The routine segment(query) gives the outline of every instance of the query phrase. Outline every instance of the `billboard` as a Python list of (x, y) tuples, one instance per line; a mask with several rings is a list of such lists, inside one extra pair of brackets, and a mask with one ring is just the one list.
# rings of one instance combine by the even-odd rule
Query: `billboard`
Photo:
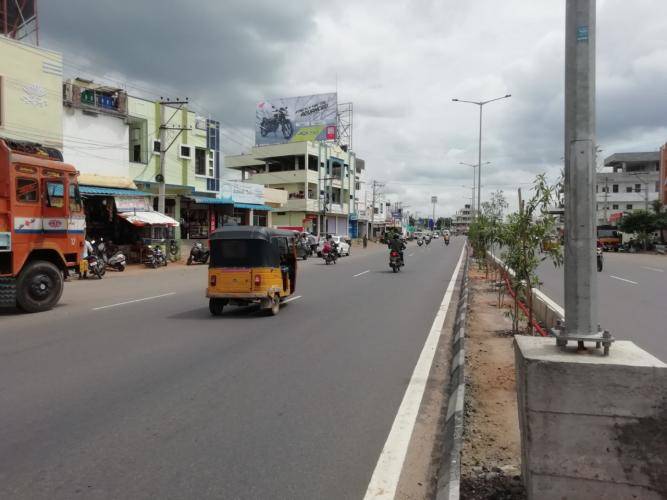
[(337, 123), (337, 93), (332, 93), (266, 100), (259, 102), (256, 109), (255, 138), (256, 145), (264, 145), (294, 142), (335, 140)]
[(221, 198), (232, 202), (233, 203), (241, 203), (263, 205), (264, 203), (264, 186), (260, 184), (244, 183), (245, 182), (226, 180), (221, 180), (220, 183)]

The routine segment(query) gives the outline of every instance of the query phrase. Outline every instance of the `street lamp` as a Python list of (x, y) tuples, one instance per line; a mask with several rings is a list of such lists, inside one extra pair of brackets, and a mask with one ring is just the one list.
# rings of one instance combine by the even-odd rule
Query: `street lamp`
[(479, 106), (479, 132), (478, 155), (478, 164), (479, 168), (478, 172), (477, 193), (477, 210), (479, 214), (481, 206), (481, 170), (482, 160), (481, 162), (482, 154), (482, 112), (483, 106), (492, 102), (504, 99), (511, 97), (511, 93), (504, 96), (484, 101), (473, 101), (457, 99), (457, 98), (452, 99), (453, 102), (457, 102), (474, 104)]
[[(472, 195), (471, 206), (474, 205), (475, 195), (475, 168), (478, 167), (478, 164), (472, 164), (464, 162), (459, 162), (460, 166), (461, 165), (472, 167), (473, 171)], [(483, 163), (483, 165), (487, 165), (491, 163), (492, 162), (488, 161)], [(474, 214), (474, 208), (473, 210), (473, 216)]]

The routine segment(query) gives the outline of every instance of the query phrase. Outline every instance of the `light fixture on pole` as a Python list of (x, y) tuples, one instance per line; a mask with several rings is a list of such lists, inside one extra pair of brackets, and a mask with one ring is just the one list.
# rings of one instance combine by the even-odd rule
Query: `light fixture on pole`
[(484, 101), (477, 101), (463, 100), (455, 98), (452, 99), (453, 102), (469, 103), (479, 106), (479, 131), (478, 154), (478, 164), (479, 168), (478, 171), (477, 194), (477, 210), (479, 213), (481, 202), (481, 170), (482, 160), (481, 162), (482, 154), (482, 112), (483, 106), (492, 102), (504, 99), (511, 97), (511, 93), (504, 96)]
[[(475, 200), (475, 183), (476, 181), (475, 170), (478, 166), (478, 164), (474, 164), (463, 162), (459, 162), (460, 166), (461, 165), (472, 167), (473, 171), (473, 175), (472, 194), (473, 192), (471, 203), (471, 207), (474, 207), (473, 208), (472, 212), (474, 217), (474, 211), (475, 212), (474, 208)], [(491, 163), (492, 162), (488, 161), (483, 163), (483, 165), (487, 165)]]

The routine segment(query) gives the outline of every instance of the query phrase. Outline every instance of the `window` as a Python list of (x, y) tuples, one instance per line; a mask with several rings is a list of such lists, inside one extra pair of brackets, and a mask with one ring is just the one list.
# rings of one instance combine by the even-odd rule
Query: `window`
[(142, 163), (146, 164), (148, 161), (148, 145), (147, 120), (143, 119), (128, 117), (129, 135), (129, 161), (136, 163)]
[(634, 191), (638, 193), (641, 192), (641, 184), (635, 184), (634, 189)]
[(612, 209), (617, 210), (619, 209), (619, 205), (617, 204), (613, 204), (612, 207)]
[(16, 185), (16, 193), (17, 201), (23, 203), (34, 203), (38, 201), (38, 182), (36, 179), (26, 178), (17, 178)]
[(613, 184), (612, 187), (612, 192), (617, 193), (619, 192), (619, 185), (617, 184)]
[(181, 145), (179, 149), (179, 154), (180, 158), (185, 159), (191, 159), (191, 147), (188, 145)]
[(633, 192), (633, 190), (632, 186), (626, 186), (626, 192), (629, 193)]
[(45, 181), (45, 203), (47, 207), (54, 208), (64, 208), (64, 191), (62, 182), (58, 181)]
[(215, 170), (214, 165), (215, 167), (214, 156), (214, 152), (209, 150), (208, 155), (208, 177), (212, 177), (211, 178), (215, 177)]
[(195, 174), (202, 176), (206, 175), (206, 166), (207, 156), (205, 148), (195, 148)]
[(659, 181), (655, 181), (655, 192), (659, 192)]
[(161, 152), (161, 141), (159, 140), (153, 140), (152, 152), (155, 154), (160, 154)]
[(72, 182), (69, 186), (69, 204), (71, 212), (81, 212), (82, 208), (82, 204), (80, 195), (79, 190), (77, 185)]
[(631, 210), (633, 209), (633, 205), (631, 204), (627, 204), (626, 207), (627, 210)]
[(596, 184), (596, 193), (600, 192), (599, 191), (599, 185)]

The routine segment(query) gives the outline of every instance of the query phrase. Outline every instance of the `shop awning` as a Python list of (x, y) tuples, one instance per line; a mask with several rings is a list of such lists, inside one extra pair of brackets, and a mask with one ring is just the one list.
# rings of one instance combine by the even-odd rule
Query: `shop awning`
[(150, 193), (132, 189), (117, 188), (94, 186), (84, 185), (80, 185), (79, 190), (82, 195), (91, 196), (138, 196), (142, 197), (149, 196), (154, 196)]
[(186, 197), (198, 204), (217, 204), (215, 205), (222, 204), (231, 204), (234, 203), (227, 199), (209, 197), (201, 196), (195, 196), (191, 195)]
[(270, 207), (265, 205), (254, 204), (234, 203), (234, 207), (237, 208), (250, 209), (260, 211), (270, 211), (274, 210)]
[(118, 213), (118, 216), (125, 219), (132, 224), (136, 226), (156, 225), (160, 225), (174, 227), (178, 227), (179, 225), (178, 221), (168, 216), (156, 211), (138, 211), (136, 212), (128, 212)]

